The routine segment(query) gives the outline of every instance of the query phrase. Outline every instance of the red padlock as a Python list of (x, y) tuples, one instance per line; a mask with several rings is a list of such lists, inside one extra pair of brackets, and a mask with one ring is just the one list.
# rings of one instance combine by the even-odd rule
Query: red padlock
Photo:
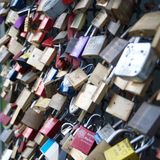
[(58, 119), (53, 117), (49, 117), (45, 122), (43, 126), (42, 127), (39, 132), (46, 136), (50, 137), (48, 138), (53, 138), (56, 134), (59, 129), (60, 129), (61, 125), (60, 119), (59, 121)]
[(69, 5), (73, 3), (73, 0), (63, 0), (63, 3), (67, 5)]
[(41, 22), (40, 18), (41, 14), (38, 12), (36, 12), (32, 20), (32, 24), (38, 26), (39, 26)]
[(1, 112), (0, 115), (0, 123), (1, 123), (5, 126), (7, 126), (9, 123), (11, 119), (12, 118), (8, 116)]
[(42, 42), (42, 46), (45, 47), (53, 47), (54, 43), (53, 39), (55, 38), (52, 37), (50, 37), (48, 38)]
[(43, 82), (42, 79), (38, 87), (38, 88), (35, 93), (37, 96), (47, 97), (46, 96), (45, 87)]
[(93, 114), (89, 119), (85, 125), (84, 126), (80, 126), (76, 133), (75, 134), (75, 135), (71, 143), (71, 146), (76, 149), (80, 151), (86, 155), (88, 155), (90, 153), (94, 146), (95, 142), (94, 135), (95, 137), (95, 132), (91, 131), (86, 127), (88, 127), (90, 122), (92, 119), (93, 118), (98, 117), (102, 117), (98, 114)]
[(34, 129), (27, 127), (26, 128), (23, 132), (22, 134), (23, 136), (26, 140), (33, 140), (35, 137), (37, 133)]
[(49, 31), (51, 28), (52, 30), (53, 24), (54, 26), (54, 21), (48, 17), (46, 16), (43, 20), (39, 26), (38, 30), (42, 30)]

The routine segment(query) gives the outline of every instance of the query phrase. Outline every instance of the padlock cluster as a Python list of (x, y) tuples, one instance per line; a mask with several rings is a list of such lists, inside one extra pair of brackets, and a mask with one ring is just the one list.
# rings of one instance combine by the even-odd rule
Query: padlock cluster
[(1, 33), (5, 27), (5, 33), (0, 39), (1, 89), (2, 106), (3, 108), (0, 114), (0, 122), (3, 126), (3, 130), (0, 134), (0, 140), (5, 144), (1, 155), (1, 160), (8, 160), (12, 159), (19, 160), (110, 160), (149, 160), (160, 159), (160, 103), (160, 87), (159, 83), (160, 71), (160, 65), (159, 61), (160, 53), (160, 14), (158, 1), (123, 0), (21, 0), (0, 0), (0, 24)]

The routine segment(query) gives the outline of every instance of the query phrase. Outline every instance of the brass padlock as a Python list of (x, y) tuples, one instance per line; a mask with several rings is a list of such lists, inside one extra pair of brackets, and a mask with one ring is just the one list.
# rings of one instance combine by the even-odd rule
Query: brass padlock
[(93, 102), (91, 98), (95, 92), (97, 88), (97, 86), (89, 84), (90, 83), (86, 83), (82, 88), (78, 94), (75, 100), (75, 105), (80, 108), (90, 113), (92, 113), (93, 112), (95, 108), (95, 104)]
[(145, 16), (142, 16), (131, 29), (129, 32), (130, 35), (133, 36), (143, 36), (145, 37), (150, 36), (154, 36), (160, 24), (160, 11), (156, 11), (158, 12), (150, 12), (143, 15)]
[(131, 101), (127, 99), (116, 94), (114, 94), (109, 104), (106, 109), (106, 112), (111, 114), (116, 117), (125, 121), (127, 121), (129, 117), (134, 106), (134, 102)]

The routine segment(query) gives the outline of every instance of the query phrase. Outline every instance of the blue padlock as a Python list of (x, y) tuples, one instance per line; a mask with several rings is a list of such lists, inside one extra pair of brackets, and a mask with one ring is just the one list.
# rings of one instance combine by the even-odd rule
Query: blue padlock
[(25, 0), (12, 0), (10, 6), (11, 9), (14, 10), (20, 10), (24, 8), (25, 6), (26, 8), (26, 4)]

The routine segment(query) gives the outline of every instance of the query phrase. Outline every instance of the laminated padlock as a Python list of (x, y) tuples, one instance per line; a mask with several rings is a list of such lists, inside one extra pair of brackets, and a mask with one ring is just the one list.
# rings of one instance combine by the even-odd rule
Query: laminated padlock
[(58, 93), (54, 94), (56, 95), (53, 95), (49, 104), (49, 107), (53, 108), (54, 110), (61, 111), (64, 107), (64, 106), (66, 103), (67, 97)]
[(49, 66), (53, 61), (56, 55), (56, 51), (55, 48), (46, 47), (42, 56), (40, 59), (40, 63), (41, 62), (46, 65)]
[(52, 139), (48, 139), (40, 149), (40, 150), (45, 157), (49, 160), (52, 160), (53, 158), (53, 156), (55, 160), (59, 160), (59, 145), (56, 141)]
[(32, 109), (30, 107), (25, 113), (25, 114), (22, 120), (22, 123), (26, 125), (31, 128), (36, 129), (34, 130), (38, 130), (41, 125), (42, 125), (44, 118), (44, 112), (40, 112)]
[(16, 21), (14, 24), (14, 26), (16, 29), (20, 29), (23, 25), (24, 24), (25, 16), (20, 16)]
[(143, 36), (145, 37), (150, 36), (154, 36), (160, 24), (160, 12), (158, 11), (154, 12), (150, 12), (143, 15), (137, 23), (136, 21), (136, 23), (131, 29), (129, 32), (130, 35), (133, 36)]
[(65, 31), (61, 31), (61, 33), (60, 31), (56, 37), (55, 37), (53, 41), (54, 41), (55, 44), (64, 43), (66, 41), (67, 37), (67, 32)]
[(129, 126), (142, 133), (148, 135), (153, 136), (151, 135), (155, 135), (155, 134), (158, 130), (160, 126), (159, 124), (160, 118), (160, 111), (159, 106), (157, 106), (152, 104), (146, 103), (148, 102), (143, 102), (139, 109), (138, 110), (135, 114), (131, 119), (128, 124)]
[(41, 56), (42, 58), (43, 52), (43, 51), (37, 48), (35, 48), (32, 52), (28, 60), (27, 59), (27, 63), (36, 68), (37, 70), (42, 71), (45, 65), (45, 64), (40, 61)]
[(114, 2), (111, 9), (113, 13), (116, 18), (116, 19), (120, 20), (121, 24), (126, 24), (124, 25), (128, 24), (128, 23), (130, 20), (132, 16), (134, 9), (135, 5), (135, 1), (133, 0), (117, 0), (119, 1), (114, 0)]
[(54, 20), (59, 16), (66, 10), (68, 6), (63, 3), (63, 0), (47, 0), (46, 2), (45, 0), (44, 6), (43, 4), (42, 10), (44, 13), (45, 14)]
[[(154, 138), (152, 137), (145, 145), (135, 150), (134, 149), (132, 145), (133, 144), (135, 143), (133, 139), (131, 142), (130, 142), (127, 138), (110, 148), (104, 152), (105, 158), (108, 160), (122, 160), (127, 159), (138, 160), (140, 159), (138, 155), (138, 153), (139, 153), (150, 147), (153, 143), (154, 142)], [(145, 137), (140, 135), (139, 137)]]
[(106, 12), (106, 11), (102, 9), (99, 13), (98, 11), (98, 13), (94, 19), (91, 21), (93, 22), (91, 22), (94, 27), (101, 29), (102, 28), (109, 23), (110, 19), (110, 18)]
[(68, 54), (72, 53), (73, 50), (75, 45), (76, 45), (76, 44), (78, 40), (78, 38), (71, 38), (67, 45), (66, 50), (65, 48), (65, 53), (69, 53)]
[(99, 35), (101, 36), (96, 36), (90, 37), (83, 51), (82, 56), (82, 57), (87, 58), (94, 58), (99, 57), (99, 53), (100, 53), (105, 43), (106, 37), (105, 35)]
[(114, 94), (108, 106), (107, 107), (106, 112), (112, 114), (113, 116), (117, 116), (116, 117), (125, 121), (127, 121), (129, 117), (134, 106), (134, 102), (131, 101), (127, 99), (116, 94)]
[(82, 30), (83, 26), (85, 25), (86, 19), (86, 14), (84, 13), (80, 13), (75, 16), (73, 21), (70, 27), (74, 29), (79, 31)]
[(113, 22), (115, 21), (110, 21), (110, 22), (107, 27), (107, 29), (113, 36), (117, 36), (116, 35), (118, 32), (121, 26), (121, 25), (120, 21)]
[(94, 70), (91, 74), (88, 80), (88, 81), (97, 86), (98, 86), (100, 82), (104, 80), (108, 77), (110, 72), (109, 70), (110, 69), (106, 67), (100, 63), (98, 63)]
[(8, 50), (8, 48), (4, 45), (3, 44), (0, 48), (0, 63), (3, 64), (7, 62), (11, 56), (11, 54)]
[(68, 16), (67, 12), (65, 12), (61, 14), (56, 20), (53, 27), (58, 29), (61, 30), (65, 30), (67, 25), (66, 21), (67, 23), (67, 14)]
[(48, 98), (46, 98), (40, 97), (34, 105), (33, 108), (36, 109), (40, 110), (41, 111), (46, 111), (48, 109), (50, 101), (52, 100)]
[(87, 11), (90, 6), (92, 5), (93, 1), (91, 0), (80, 0), (76, 5), (73, 11), (76, 13), (81, 13)]
[(30, 106), (34, 97), (34, 94), (26, 88), (24, 88), (19, 96), (16, 101), (17, 106), (24, 111), (26, 111)]
[(74, 71), (68, 74), (67, 77), (72, 86), (76, 89), (77, 89), (85, 83), (85, 82), (88, 78), (87, 74), (82, 70), (84, 69), (79, 68)]
[(160, 27), (158, 27), (158, 28), (152, 42), (152, 47), (156, 52), (159, 57), (160, 53)]
[(11, 53), (14, 55), (18, 54), (23, 48), (23, 45), (13, 38), (12, 37), (8, 45), (8, 49), (10, 52)]
[(2, 133), (0, 135), (0, 140), (4, 143), (9, 144), (12, 140), (14, 138), (14, 134), (13, 130), (9, 129), (4, 129)]
[[(130, 80), (141, 82), (145, 80), (149, 77), (155, 66), (157, 61), (157, 57), (156, 55), (151, 48), (151, 44), (149, 43), (129, 43), (123, 52), (122, 55), (119, 60), (115, 69), (115, 75), (126, 78), (127, 79), (132, 79)], [(138, 57), (138, 61), (137, 59)], [(125, 61), (125, 65), (124, 63)]]
[(98, 114), (93, 114), (89, 119), (85, 125), (83, 126), (81, 125), (77, 130), (75, 133), (74, 137), (71, 143), (71, 147), (72, 147), (80, 151), (84, 154), (87, 155), (90, 153), (94, 146), (95, 142), (94, 137), (95, 133), (94, 132), (89, 130), (87, 127), (89, 127), (90, 123), (91, 120), (96, 117), (102, 117)]

